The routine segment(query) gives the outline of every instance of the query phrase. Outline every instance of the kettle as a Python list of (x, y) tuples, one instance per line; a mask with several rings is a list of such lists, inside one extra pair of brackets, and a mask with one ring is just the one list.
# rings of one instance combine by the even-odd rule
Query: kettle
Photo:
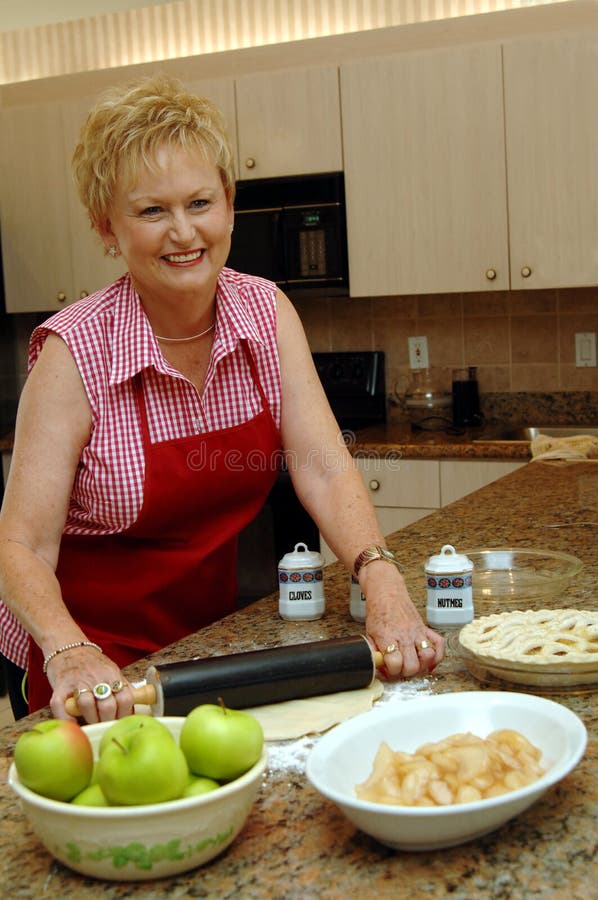
[(452, 424), (451, 412), (452, 398), (450, 391), (444, 383), (443, 371), (435, 371), (429, 368), (411, 370), (411, 377), (402, 396), (396, 386), (395, 391), (405, 412), (413, 430), (444, 430)]

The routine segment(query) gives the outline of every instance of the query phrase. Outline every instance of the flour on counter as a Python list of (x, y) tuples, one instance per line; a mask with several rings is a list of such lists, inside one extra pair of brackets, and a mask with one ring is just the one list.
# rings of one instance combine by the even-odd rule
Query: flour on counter
[[(269, 772), (273, 773), (282, 772), (304, 774), (306, 769), (307, 758), (322, 735), (316, 734), (311, 734), (297, 739), (286, 741), (268, 742), (268, 767), (265, 777), (266, 781)], [(429, 682), (422, 678), (400, 682), (385, 683), (383, 694), (375, 701), (373, 709), (377, 708), (381, 705), (405, 701), (432, 692)]]

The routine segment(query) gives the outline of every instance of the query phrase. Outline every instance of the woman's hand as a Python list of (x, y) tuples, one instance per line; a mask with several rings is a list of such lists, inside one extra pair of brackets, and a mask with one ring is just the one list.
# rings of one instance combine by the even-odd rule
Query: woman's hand
[(383, 655), (384, 661), (381, 673), (391, 679), (410, 677), (432, 671), (444, 657), (445, 639), (425, 625), (409, 596), (404, 580), (396, 568), (385, 561), (377, 560), (362, 568), (360, 575), (360, 587), (366, 598), (366, 631), (373, 644)]
[[(117, 665), (105, 655), (90, 647), (79, 647), (60, 653), (49, 662), (47, 674), (53, 690), (50, 706), (54, 718), (75, 720), (67, 712), (65, 706), (66, 700), (75, 694), (81, 717), (89, 724), (121, 718), (133, 713), (133, 697), (129, 686)], [(111, 692), (106, 698), (96, 699), (93, 693), (94, 686), (105, 683), (111, 688)]]

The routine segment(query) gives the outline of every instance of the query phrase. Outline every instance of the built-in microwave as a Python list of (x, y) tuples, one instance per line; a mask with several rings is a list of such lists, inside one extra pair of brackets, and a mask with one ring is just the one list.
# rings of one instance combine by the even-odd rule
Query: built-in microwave
[(323, 294), (348, 294), (348, 274), (344, 178), (342, 172), (303, 176), (239, 181), (236, 186), (235, 221), (231, 250), (227, 265), (237, 270), (271, 279), (292, 296), (317, 289)]

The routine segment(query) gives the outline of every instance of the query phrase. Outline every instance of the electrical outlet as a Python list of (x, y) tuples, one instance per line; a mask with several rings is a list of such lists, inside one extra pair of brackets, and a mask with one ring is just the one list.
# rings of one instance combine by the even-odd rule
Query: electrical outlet
[(576, 367), (594, 367), (597, 365), (596, 350), (596, 334), (592, 332), (588, 333), (575, 333), (576, 363)]
[(428, 344), (426, 336), (408, 337), (409, 355), (410, 369), (419, 369), (428, 368), (429, 364), (428, 351)]

